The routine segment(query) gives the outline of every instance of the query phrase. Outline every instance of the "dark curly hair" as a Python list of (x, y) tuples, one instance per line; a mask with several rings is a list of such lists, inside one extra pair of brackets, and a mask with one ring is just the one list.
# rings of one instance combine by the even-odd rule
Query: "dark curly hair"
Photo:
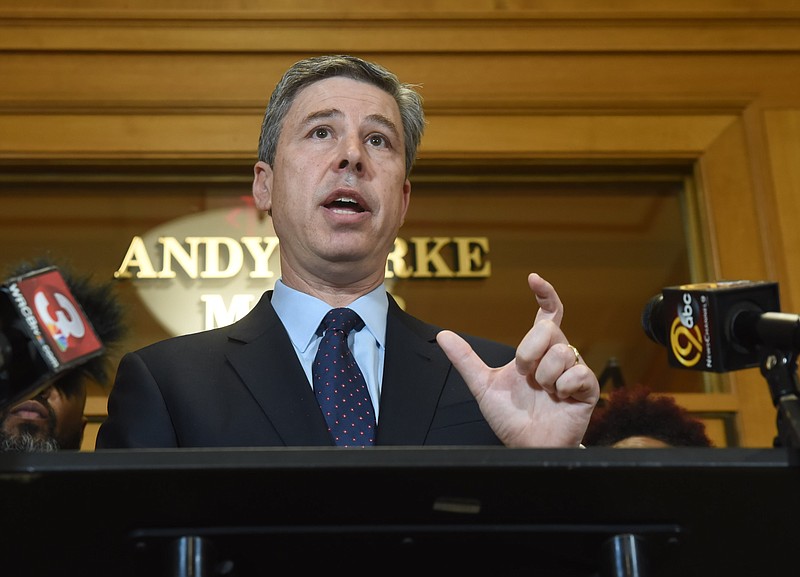
[(673, 397), (663, 394), (653, 394), (648, 387), (640, 386), (631, 388), (615, 388), (603, 403), (598, 405), (592, 416), (582, 443), (587, 446), (611, 446), (624, 439), (635, 436), (655, 438), (671, 446), (692, 446), (709, 447), (714, 445), (706, 433), (704, 423), (690, 414), (685, 408), (678, 405)]

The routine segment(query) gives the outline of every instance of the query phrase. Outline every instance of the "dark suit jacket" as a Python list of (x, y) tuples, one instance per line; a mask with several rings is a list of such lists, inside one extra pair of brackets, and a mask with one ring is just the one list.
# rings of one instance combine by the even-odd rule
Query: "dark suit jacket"
[[(171, 338), (127, 354), (121, 360), (109, 399), (107, 420), (100, 427), (95, 448), (322, 446), (332, 445), (326, 424), (285, 329), (271, 305), (271, 291), (267, 291), (249, 314), (227, 327)], [(377, 437), (377, 445), (500, 445), (484, 418), (467, 386), (434, 339), (439, 329), (404, 312), (390, 296), (386, 341), (386, 352)], [(489, 366), (502, 366), (514, 357), (514, 348), (482, 339), (464, 336)]]

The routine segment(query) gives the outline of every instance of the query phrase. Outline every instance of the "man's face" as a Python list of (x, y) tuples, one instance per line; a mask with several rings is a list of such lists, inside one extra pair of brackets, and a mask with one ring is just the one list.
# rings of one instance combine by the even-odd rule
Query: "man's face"
[(4, 443), (12, 447), (16, 446), (21, 450), (79, 449), (86, 421), (84, 415), (86, 397), (85, 386), (72, 387), (66, 392), (51, 386), (32, 399), (17, 404), (5, 410), (0, 416), (0, 435)]
[(375, 86), (343, 77), (333, 77), (311, 84), (298, 93), (284, 121), (273, 167), (261, 162), (256, 164), (253, 191), (258, 209), (271, 210), (280, 245), (282, 274), (334, 286), (372, 283), (383, 278), (386, 259), (405, 217), (409, 202), (411, 185), (405, 176), (405, 145), (399, 109), (393, 97)]

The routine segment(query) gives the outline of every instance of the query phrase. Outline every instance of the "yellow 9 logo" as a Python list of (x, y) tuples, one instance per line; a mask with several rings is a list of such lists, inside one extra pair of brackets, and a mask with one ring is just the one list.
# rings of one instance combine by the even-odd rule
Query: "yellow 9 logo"
[(677, 317), (673, 320), (670, 330), (670, 346), (678, 362), (687, 367), (692, 367), (698, 363), (701, 358), (703, 346), (702, 341), (702, 336), (699, 327), (695, 325), (691, 328), (684, 326), (681, 322), (681, 318)]

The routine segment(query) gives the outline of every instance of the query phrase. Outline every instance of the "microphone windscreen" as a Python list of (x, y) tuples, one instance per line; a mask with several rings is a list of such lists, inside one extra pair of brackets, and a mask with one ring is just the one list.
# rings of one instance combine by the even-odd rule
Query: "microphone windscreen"
[(659, 293), (648, 300), (643, 309), (641, 319), (642, 328), (647, 336), (656, 343), (667, 346), (667, 328), (664, 321), (663, 306), (663, 295)]

